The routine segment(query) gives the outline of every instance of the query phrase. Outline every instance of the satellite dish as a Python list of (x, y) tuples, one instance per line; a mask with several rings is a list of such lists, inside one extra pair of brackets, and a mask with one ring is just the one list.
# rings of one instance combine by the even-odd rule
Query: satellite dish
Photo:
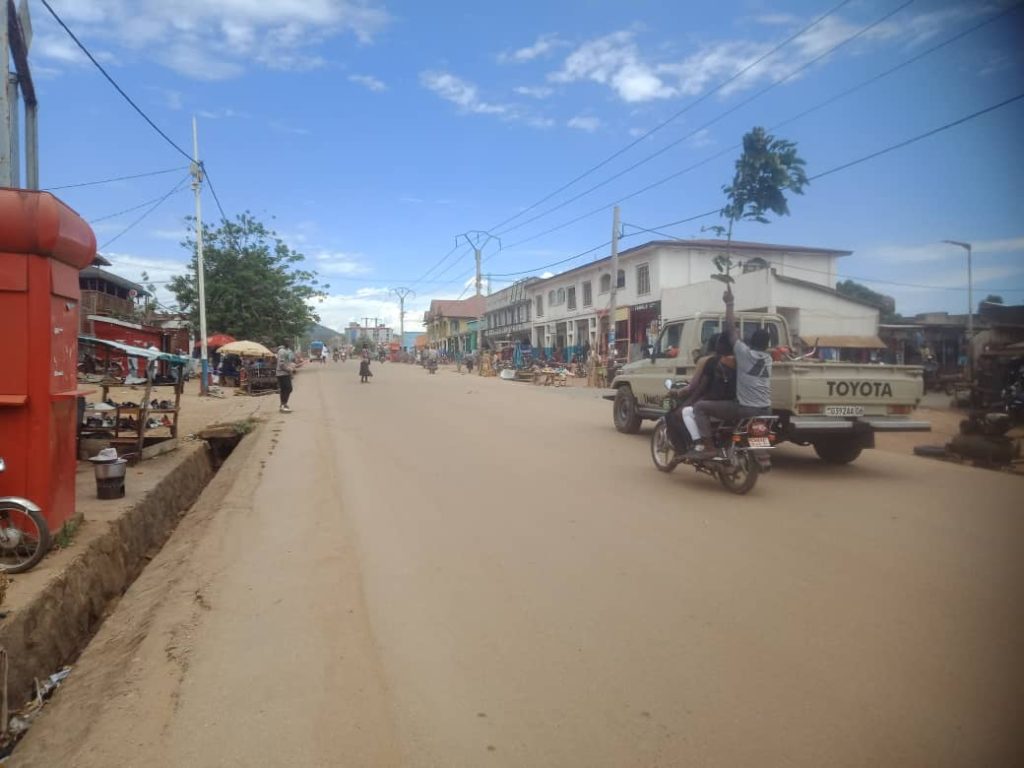
[(134, 289), (129, 289), (128, 293), (128, 297), (131, 298), (135, 298), (138, 294), (136, 290)]

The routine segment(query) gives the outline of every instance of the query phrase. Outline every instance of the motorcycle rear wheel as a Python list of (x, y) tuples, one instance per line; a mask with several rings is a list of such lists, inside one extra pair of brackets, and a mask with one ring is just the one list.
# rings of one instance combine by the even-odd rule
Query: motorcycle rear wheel
[(675, 459), (675, 451), (668, 436), (667, 425), (664, 419), (660, 419), (656, 424), (651, 436), (650, 449), (653, 463), (659, 471), (667, 473), (672, 472), (678, 463)]
[(41, 513), (12, 502), (0, 503), (0, 570), (10, 574), (18, 574), (29, 570), (37, 564), (51, 548), (51, 538), (49, 528)]
[(756, 484), (759, 471), (759, 466), (757, 460), (750, 452), (741, 451), (734, 454), (731, 463), (719, 468), (718, 473), (719, 479), (724, 488), (737, 495), (743, 495), (749, 492)]

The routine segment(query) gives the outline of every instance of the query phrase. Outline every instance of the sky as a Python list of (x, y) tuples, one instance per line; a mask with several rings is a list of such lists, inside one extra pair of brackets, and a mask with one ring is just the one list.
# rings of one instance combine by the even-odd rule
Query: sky
[[(708, 237), (719, 216), (692, 217), (722, 208), (743, 133), (758, 125), (796, 144), (812, 180), (803, 195), (790, 197), (790, 216), (736, 226), (736, 239), (847, 250), (839, 273), (895, 298), (898, 312), (967, 311), (966, 251), (942, 240), (971, 242), (975, 302), (996, 293), (1010, 303), (1024, 303), (1024, 98), (902, 147), (896, 145), (1024, 94), (1024, 11), (1017, 2), (925, 0), (631, 0), (377, 2), (368, 0), (51, 0), (50, 4), (121, 86), (175, 144), (192, 152), (191, 117), (198, 119), (200, 153), (227, 216), (248, 210), (273, 227), (331, 287), (316, 309), (324, 324), (337, 328), (368, 316), (398, 326), (397, 286), (412, 288), (405, 330), (415, 329), (431, 299), (470, 295), (474, 256), (460, 233), (487, 231), (482, 264), (494, 290), (521, 276), (548, 274), (608, 255), (613, 205), (621, 205), (623, 249), (652, 239)], [(159, 171), (146, 177), (53, 191), (93, 225), (101, 250), (119, 274), (137, 280), (145, 269), (168, 306), (167, 280), (185, 270), (190, 256), (180, 245), (195, 204), (186, 178), (188, 162), (126, 103), (37, 0), (30, 0), (34, 31), (30, 59), (40, 101), (41, 186), (49, 188)], [(204, 218), (215, 222), (220, 213), (207, 188), (203, 196)]]

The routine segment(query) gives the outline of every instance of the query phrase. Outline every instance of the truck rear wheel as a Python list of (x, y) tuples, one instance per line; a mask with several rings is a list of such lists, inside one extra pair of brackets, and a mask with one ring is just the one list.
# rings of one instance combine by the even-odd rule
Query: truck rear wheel
[(629, 386), (625, 385), (618, 387), (613, 407), (613, 418), (616, 429), (622, 433), (633, 434), (638, 433), (643, 419), (638, 412), (635, 398)]
[(837, 465), (841, 465), (850, 463), (857, 459), (862, 451), (862, 445), (854, 439), (836, 437), (816, 440), (813, 444), (816, 454), (826, 463)]

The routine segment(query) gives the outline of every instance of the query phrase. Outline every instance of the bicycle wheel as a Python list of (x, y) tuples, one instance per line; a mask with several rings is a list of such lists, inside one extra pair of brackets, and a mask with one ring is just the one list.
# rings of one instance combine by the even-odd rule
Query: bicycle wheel
[(51, 543), (50, 533), (46, 521), (40, 513), (15, 502), (0, 502), (0, 570), (13, 574), (25, 572), (35, 566), (49, 550)]

